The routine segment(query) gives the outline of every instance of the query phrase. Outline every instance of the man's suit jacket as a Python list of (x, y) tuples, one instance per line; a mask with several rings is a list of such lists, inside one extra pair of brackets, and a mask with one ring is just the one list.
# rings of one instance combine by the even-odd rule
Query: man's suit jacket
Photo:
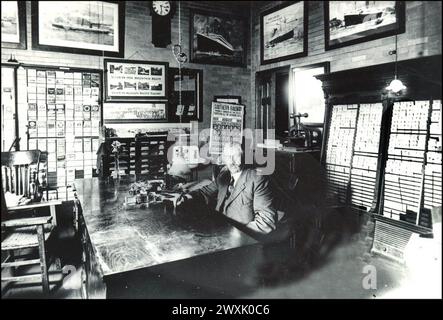
[(225, 166), (214, 181), (208, 185), (200, 189), (190, 193), (194, 198), (199, 197), (204, 199), (209, 206), (214, 201), (216, 202), (215, 209), (230, 218), (245, 226), (249, 229), (260, 234), (268, 234), (276, 228), (277, 218), (277, 211), (275, 208), (275, 199), (267, 176), (258, 174), (256, 170), (247, 168), (243, 169), (229, 198), (225, 199), (230, 181), (231, 175), (228, 169)]

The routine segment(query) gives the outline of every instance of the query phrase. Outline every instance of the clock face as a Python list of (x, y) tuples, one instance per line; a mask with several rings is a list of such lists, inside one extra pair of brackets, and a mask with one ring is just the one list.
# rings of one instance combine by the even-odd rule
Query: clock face
[(159, 15), (164, 16), (170, 13), (171, 9), (171, 6), (170, 1), (152, 1), (152, 5), (154, 12), (158, 14)]

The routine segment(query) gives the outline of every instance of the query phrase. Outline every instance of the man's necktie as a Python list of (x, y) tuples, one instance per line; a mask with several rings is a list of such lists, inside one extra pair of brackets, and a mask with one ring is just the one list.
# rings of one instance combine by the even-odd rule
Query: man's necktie
[(228, 186), (228, 191), (227, 189), (226, 197), (224, 198), (228, 199), (232, 192), (234, 188), (234, 183), (235, 181), (233, 177), (231, 175), (231, 179), (230, 182)]
[(227, 199), (229, 198), (231, 194), (234, 189), (234, 183), (235, 181), (233, 177), (231, 175), (231, 179), (229, 184), (227, 190), (225, 197), (223, 201), (223, 204), (221, 208), (223, 208), (223, 212), (224, 211)]

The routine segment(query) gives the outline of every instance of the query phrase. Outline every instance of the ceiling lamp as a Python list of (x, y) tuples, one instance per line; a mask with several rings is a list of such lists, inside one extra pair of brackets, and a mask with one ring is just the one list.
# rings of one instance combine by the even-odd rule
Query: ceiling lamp
[(402, 81), (397, 78), (397, 64), (398, 58), (397, 39), (397, 35), (395, 35), (395, 49), (394, 51), (390, 51), (389, 54), (395, 54), (395, 77), (390, 83), (388, 87), (386, 87), (386, 89), (396, 94), (400, 93), (401, 91), (406, 89), (406, 87), (402, 82)]
[(405, 89), (406, 89), (406, 87), (402, 82), (402, 81), (396, 78), (394, 80), (393, 79), (387, 88), (386, 86), (386, 89), (395, 93), (397, 93)]

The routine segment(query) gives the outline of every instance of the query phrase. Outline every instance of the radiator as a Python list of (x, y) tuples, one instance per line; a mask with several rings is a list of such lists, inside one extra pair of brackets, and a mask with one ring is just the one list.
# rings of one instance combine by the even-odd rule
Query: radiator
[(401, 263), (404, 263), (404, 253), (407, 246), (411, 238), (413, 232), (402, 228), (385, 223), (381, 221), (376, 221), (375, 225), (375, 229), (373, 245), (371, 252), (379, 254), (385, 256), (394, 260)]

